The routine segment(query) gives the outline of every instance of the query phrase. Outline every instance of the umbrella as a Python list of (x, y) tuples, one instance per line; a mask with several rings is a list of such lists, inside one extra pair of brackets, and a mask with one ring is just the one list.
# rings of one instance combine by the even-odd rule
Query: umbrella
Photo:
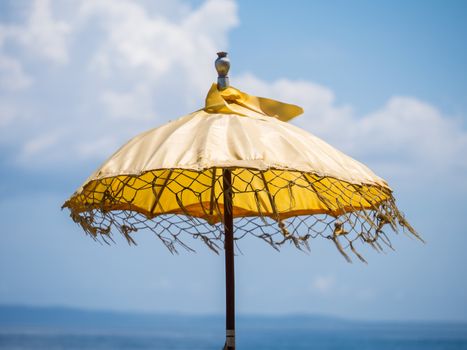
[(226, 349), (235, 349), (234, 272), (234, 244), (245, 235), (251, 234), (262, 239), (276, 249), (288, 243), (300, 249), (308, 249), (312, 238), (323, 237), (332, 242), (347, 261), (354, 257), (364, 262), (364, 258), (358, 250), (359, 246), (368, 245), (380, 252), (386, 247), (392, 248), (388, 233), (402, 231), (420, 238), (396, 206), (392, 191), (386, 182), (361, 163), (342, 153), (320, 139), (287, 122), (303, 112), (300, 107), (266, 98), (251, 96), (229, 85), (228, 72), (231, 64), (225, 52), (220, 52), (215, 63), (219, 75), (217, 84), (213, 84), (207, 95), (204, 108), (136, 136), (114, 153), (63, 205), (70, 210), (72, 219), (82, 227), (87, 234), (108, 243), (112, 240), (112, 233), (119, 232), (133, 245), (136, 231), (151, 230), (174, 253), (180, 247), (192, 250), (185, 238), (189, 236), (200, 240), (215, 252), (225, 251), (226, 285)]

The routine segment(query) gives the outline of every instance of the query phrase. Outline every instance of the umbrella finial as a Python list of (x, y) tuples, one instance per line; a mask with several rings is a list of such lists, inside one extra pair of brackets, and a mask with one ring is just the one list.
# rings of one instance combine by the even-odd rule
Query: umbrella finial
[(229, 78), (227, 75), (229, 71), (230, 67), (230, 61), (228, 57), (227, 56), (227, 52), (219, 52), (217, 53), (218, 57), (215, 62), (215, 67), (218, 73), (218, 79), (217, 84), (218, 90), (223, 90), (229, 87)]

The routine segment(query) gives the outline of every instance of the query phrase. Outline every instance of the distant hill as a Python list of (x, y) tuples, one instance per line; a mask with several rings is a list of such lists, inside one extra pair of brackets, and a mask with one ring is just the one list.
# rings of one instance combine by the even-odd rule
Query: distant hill
[[(159, 329), (201, 328), (224, 329), (224, 315), (202, 315), (168, 314), (103, 311), (89, 310), (63, 307), (39, 307), (8, 305), (0, 305), (0, 327), (25, 327), (58, 328), (78, 328), (83, 329), (92, 328), (107, 329)], [(263, 316), (247, 315), (241, 315), (236, 318), (243, 325), (252, 328), (286, 327), (290, 325), (304, 327), (321, 327), (343, 325), (349, 325), (348, 321), (332, 317), (308, 315)]]
[(0, 307), (0, 327), (23, 327), (68, 328), (82, 328), (117, 329), (115, 328), (134, 329), (169, 328), (177, 326), (183, 327), (185, 323), (198, 323), (200, 322), (214, 325), (223, 319), (219, 316), (190, 316), (171, 314), (159, 314), (89, 310), (61, 307), (44, 307), (14, 306), (4, 305)]
[[(148, 330), (190, 330), (195, 331), (201, 329), (205, 330), (220, 331), (224, 330), (224, 315), (201, 315), (167, 314), (124, 312), (87, 310), (63, 307), (38, 307), (7, 305), (0, 305), (0, 328), (43, 328), (85, 330), (90, 329), (103, 330), (110, 329), (115, 330), (122, 329), (130, 331), (135, 330), (141, 331)], [(393, 328), (404, 327), (408, 324), (413, 326), (430, 324), (432, 326), (440, 325), (447, 328), (451, 324), (457, 327), (467, 327), (467, 325), (462, 323), (422, 322), (396, 322), (352, 321), (329, 316), (313, 315), (282, 315), (274, 316), (241, 315), (237, 317), (237, 327), (251, 330), (258, 329), (300, 329), (327, 330), (352, 329), (359, 330), (385, 328), (388, 324)]]

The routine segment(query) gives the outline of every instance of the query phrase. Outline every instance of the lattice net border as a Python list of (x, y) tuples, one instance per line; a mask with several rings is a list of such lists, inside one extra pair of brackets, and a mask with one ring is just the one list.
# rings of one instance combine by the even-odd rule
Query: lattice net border
[[(366, 261), (357, 248), (367, 244), (380, 253), (388, 248), (393, 250), (388, 230), (396, 233), (400, 231), (423, 241), (396, 206), (393, 196), (387, 192), (374, 191), (371, 201), (362, 191), (362, 186), (343, 182), (332, 178), (321, 178), (314, 176), (312, 181), (302, 173), (279, 170), (268, 170), (268, 182), (265, 177), (266, 171), (246, 169), (235, 169), (232, 173), (232, 193), (234, 202), (237, 193), (250, 193), (258, 197), (258, 193), (267, 193), (272, 214), (265, 215), (260, 200), (256, 201), (257, 215), (234, 218), (234, 238), (236, 243), (242, 238), (249, 234), (260, 238), (278, 251), (284, 244), (291, 244), (301, 250), (309, 250), (310, 239), (321, 237), (331, 241), (346, 260), (351, 263), (351, 255), (366, 263)], [(222, 169), (215, 169), (199, 172), (177, 169), (148, 172), (152, 175), (141, 181), (141, 175), (137, 176), (106, 178), (99, 180), (102, 190), (84, 191), (73, 196), (62, 206), (69, 208), (72, 219), (81, 226), (86, 233), (96, 240), (101, 240), (106, 243), (114, 242), (112, 236), (115, 232), (122, 234), (130, 244), (135, 244), (134, 233), (144, 229), (154, 233), (172, 253), (178, 253), (178, 248), (194, 251), (185, 240), (190, 237), (201, 240), (208, 248), (218, 254), (223, 248)], [(121, 195), (123, 187), (137, 191), (152, 189), (156, 197), (161, 197), (162, 191), (169, 191), (176, 196), (180, 212), (175, 214), (160, 214), (154, 217), (149, 217), (133, 204), (134, 197)], [(322, 202), (334, 208), (334, 214), (322, 213), (286, 217), (286, 212), (294, 208), (293, 185), (317, 194)], [(212, 216), (208, 219), (191, 216), (190, 210), (183, 206), (183, 194), (186, 190), (197, 196), (204, 211)], [(288, 210), (281, 211), (276, 208), (276, 199), (282, 189), (291, 195)], [(211, 197), (208, 205), (201, 200), (205, 191), (210, 191)], [(251, 181), (245, 181), (245, 171), (251, 176)], [(363, 203), (359, 205), (342, 205), (342, 203)], [(214, 192), (211, 186), (216, 186), (222, 190)], [(194, 192), (193, 187), (202, 188)], [(362, 210), (364, 202), (367, 208)], [(113, 187), (120, 189), (110, 191)], [(282, 188), (276, 187), (279, 182)], [(160, 202), (154, 205), (162, 206)]]

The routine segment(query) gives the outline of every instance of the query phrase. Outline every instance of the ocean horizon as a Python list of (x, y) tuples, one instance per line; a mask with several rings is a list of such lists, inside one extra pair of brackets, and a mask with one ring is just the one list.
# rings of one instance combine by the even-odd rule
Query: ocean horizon
[[(18, 350), (29, 349), (35, 350), (44, 349), (56, 350), (69, 349), (114, 349), (118, 350), (143, 349), (171, 349), (175, 350), (190, 349), (206, 350), (211, 349), (222, 349), (224, 338), (224, 315), (188, 315), (172, 313), (165, 314), (105, 311), (96, 311), (56, 307), (0, 306), (0, 349)], [(238, 315), (237, 320), (237, 349), (249, 349), (353, 349), (442, 350), (467, 349), (467, 322), (411, 321), (375, 321), (349, 320), (331, 316), (289, 314), (291, 315)]]

